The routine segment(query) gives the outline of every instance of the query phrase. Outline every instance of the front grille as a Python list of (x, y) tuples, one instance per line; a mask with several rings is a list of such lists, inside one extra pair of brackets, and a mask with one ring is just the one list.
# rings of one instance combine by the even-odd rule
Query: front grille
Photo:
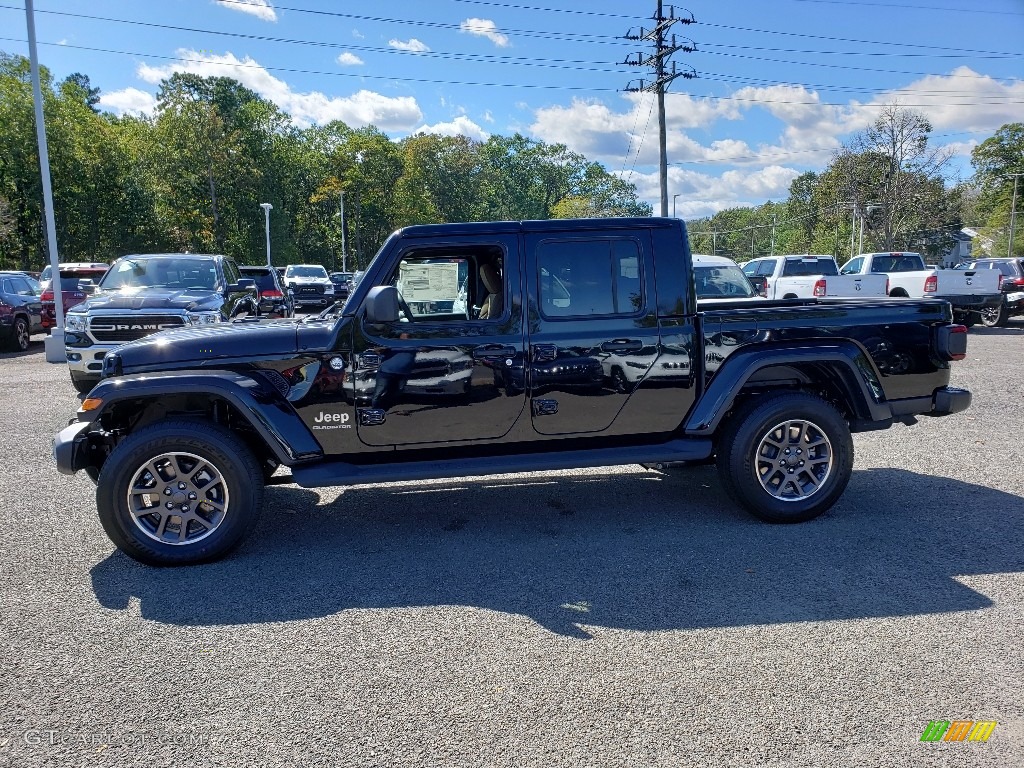
[(319, 297), (324, 294), (325, 287), (322, 285), (305, 285), (303, 286), (299, 286), (296, 292), (297, 296), (312, 296)]
[(98, 316), (90, 318), (89, 325), (89, 332), (95, 341), (101, 343), (120, 343), (136, 340), (161, 330), (183, 327), (185, 322), (183, 317), (171, 315), (159, 315), (137, 314), (122, 316)]

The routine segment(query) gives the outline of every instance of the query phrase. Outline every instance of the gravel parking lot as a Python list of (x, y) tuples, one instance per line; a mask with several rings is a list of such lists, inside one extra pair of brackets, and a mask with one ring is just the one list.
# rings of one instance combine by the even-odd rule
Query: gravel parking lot
[[(1024, 766), (1024, 455), (1024, 410), (1020, 370), (1024, 324), (1008, 329), (972, 329), (968, 360), (955, 365), (954, 383), (974, 391), (974, 406), (964, 414), (856, 437), (856, 472), (840, 504), (816, 522), (786, 527), (763, 525), (728, 503), (710, 466), (659, 473), (636, 467), (313, 491), (287, 486), (268, 488), (261, 525), (241, 549), (224, 563), (156, 571), (116, 553), (95, 517), (94, 488), (86, 476), (60, 477), (50, 457), (50, 441), (79, 403), (63, 366), (45, 363), (41, 340), (25, 355), (0, 355), (0, 631), (5, 655), (0, 690), (0, 766), (229, 766)], [(987, 743), (921, 743), (928, 720), (997, 720)]]

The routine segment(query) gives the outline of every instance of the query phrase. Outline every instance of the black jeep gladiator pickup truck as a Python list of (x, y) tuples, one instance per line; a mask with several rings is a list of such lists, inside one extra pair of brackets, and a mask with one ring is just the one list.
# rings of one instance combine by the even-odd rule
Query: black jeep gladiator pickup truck
[(809, 520), (833, 506), (849, 482), (854, 458), (851, 433), (960, 412), (970, 405), (970, 392), (949, 387), (949, 363), (966, 355), (966, 327), (952, 324), (950, 304), (935, 300), (739, 300), (698, 307), (687, 235), (678, 219), (624, 218), (431, 225), (403, 228), (388, 238), (348, 300), (300, 321), (265, 321), (165, 331), (123, 345), (104, 357), (104, 377), (83, 401), (75, 419), (54, 438), (54, 459), (63, 474), (84, 470), (97, 483), (98, 517), (114, 544), (141, 562), (166, 565), (213, 560), (235, 547), (253, 527), (260, 511), (265, 481), (316, 487), (637, 463), (715, 460), (729, 495), (761, 519), (777, 523)]

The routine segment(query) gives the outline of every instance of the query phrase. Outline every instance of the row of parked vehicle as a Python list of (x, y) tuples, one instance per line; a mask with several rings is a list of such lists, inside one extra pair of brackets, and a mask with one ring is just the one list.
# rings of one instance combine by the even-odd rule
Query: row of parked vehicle
[(958, 322), (970, 327), (979, 321), (990, 327), (1004, 325), (1011, 317), (1024, 314), (1024, 260), (1009, 258), (986, 258), (963, 264), (953, 269), (940, 269), (928, 266), (920, 254), (911, 252), (863, 253), (840, 267), (833, 257), (821, 255), (783, 255), (752, 259), (740, 266), (726, 257), (694, 256), (695, 268), (703, 263), (705, 272), (704, 283), (700, 283), (701, 269), (696, 270), (698, 295), (710, 301), (726, 298), (741, 298), (747, 289), (736, 279), (735, 270), (741, 270), (755, 296), (768, 299), (817, 298), (865, 298), (885, 296), (895, 298), (936, 298), (949, 301)]

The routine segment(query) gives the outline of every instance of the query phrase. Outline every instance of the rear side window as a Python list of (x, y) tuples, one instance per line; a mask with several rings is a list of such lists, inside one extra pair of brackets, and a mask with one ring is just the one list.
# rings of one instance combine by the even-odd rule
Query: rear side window
[(537, 257), (539, 285), (538, 290), (542, 314), (549, 318), (586, 316), (634, 316), (643, 309), (642, 276), (640, 250), (636, 241), (624, 239), (593, 239), (595, 240), (544, 241), (538, 246)]
[(756, 273), (759, 276), (771, 277), (774, 273), (776, 266), (776, 261), (773, 259), (768, 259), (761, 262), (758, 266)]
[(827, 259), (786, 259), (783, 270), (783, 276), (832, 276), (838, 274), (838, 269), (834, 261)]
[(255, 280), (256, 283), (261, 292), (264, 291), (277, 290), (277, 284), (274, 275), (268, 270), (247, 270), (243, 271), (241, 277)]

